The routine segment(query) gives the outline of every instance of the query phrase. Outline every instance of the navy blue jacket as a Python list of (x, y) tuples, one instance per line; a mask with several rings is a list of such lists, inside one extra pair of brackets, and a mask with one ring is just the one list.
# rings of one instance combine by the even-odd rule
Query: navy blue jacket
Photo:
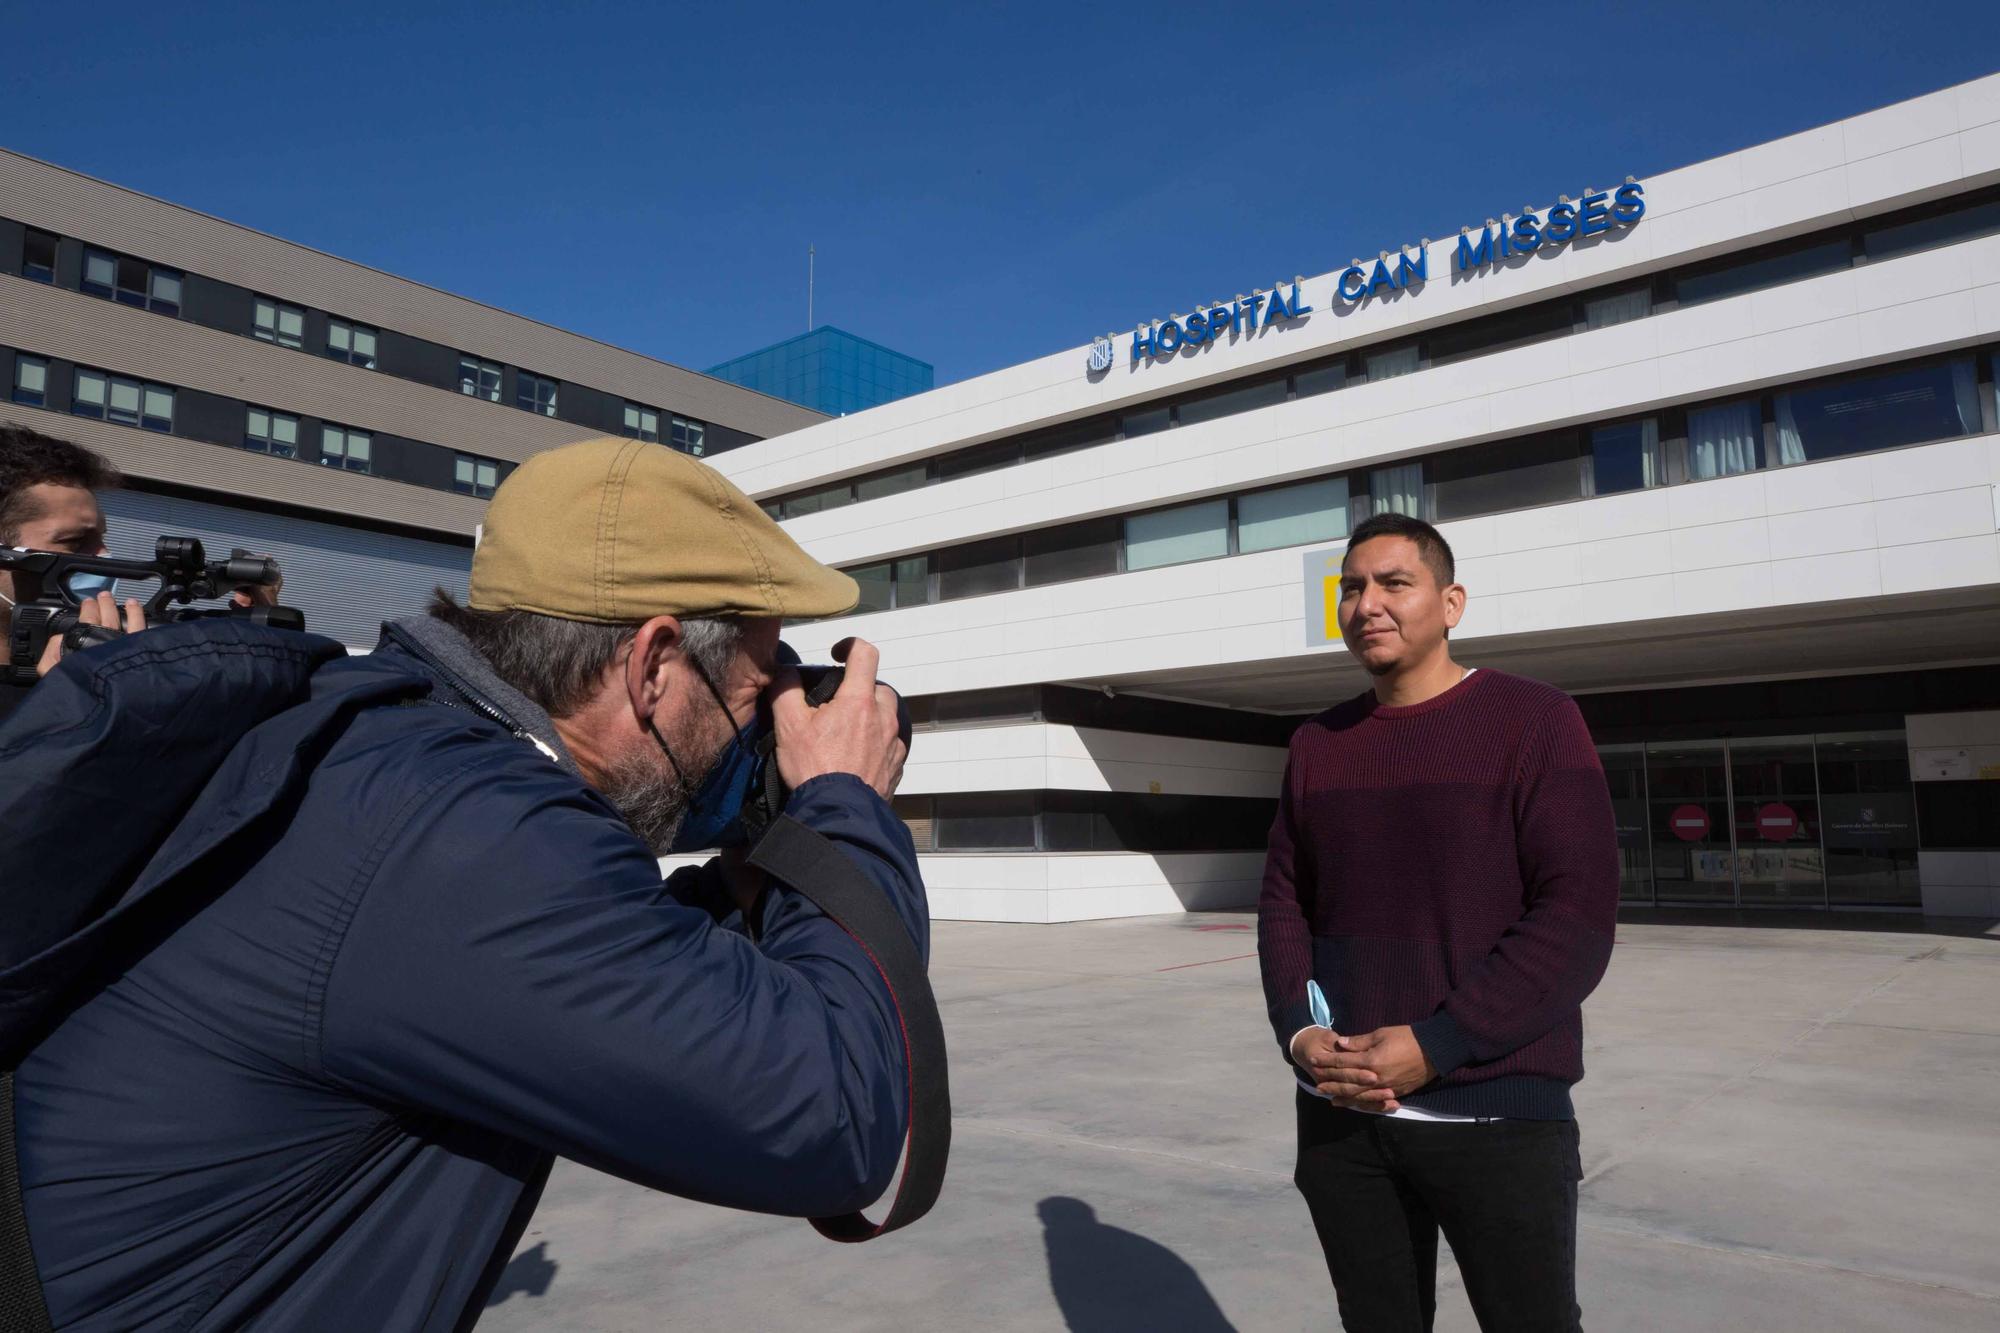
[[(696, 1200), (786, 1215), (835, 1215), (875, 1201), (891, 1179), (909, 1115), (900, 1026), (886, 986), (862, 949), (799, 894), (773, 887), (752, 943), (706, 866), (663, 881), (656, 862), (606, 801), (474, 700), (475, 691), (406, 644), (350, 660), (314, 637), (213, 623), (165, 627), (69, 658), (0, 730), (0, 1066), (17, 1058), (17, 1141), (32, 1245), (57, 1328), (443, 1330), (471, 1325), (532, 1212), (555, 1154)], [(857, 778), (836, 774), (800, 787), (787, 811), (833, 840), (888, 896), (927, 954), (929, 922), (911, 840), (886, 803)]]

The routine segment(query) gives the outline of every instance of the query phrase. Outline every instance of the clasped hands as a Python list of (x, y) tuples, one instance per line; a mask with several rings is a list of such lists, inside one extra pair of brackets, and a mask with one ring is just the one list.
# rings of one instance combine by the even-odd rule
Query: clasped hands
[(1310, 1027), (1297, 1034), (1292, 1043), (1291, 1057), (1331, 1102), (1348, 1109), (1384, 1112), (1400, 1109), (1400, 1097), (1432, 1081), (1437, 1075), (1409, 1025), (1383, 1027), (1359, 1036), (1344, 1036), (1324, 1028)]

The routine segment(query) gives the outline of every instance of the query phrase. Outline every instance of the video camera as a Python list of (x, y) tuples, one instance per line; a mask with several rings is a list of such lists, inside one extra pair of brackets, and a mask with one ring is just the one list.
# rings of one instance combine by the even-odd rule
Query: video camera
[(222, 597), (241, 586), (273, 586), (281, 574), (274, 560), (237, 549), (225, 560), (209, 561), (199, 539), (164, 535), (156, 541), (153, 561), (0, 548), (0, 569), (12, 573), (18, 595), (10, 632), (10, 677), (16, 684), (32, 684), (47, 640), (58, 636), (68, 651), (117, 637), (117, 632), (79, 622), (80, 601), (68, 584), (75, 574), (94, 574), (139, 581), (158, 579), (161, 585), (144, 606), (149, 624), (226, 616), (283, 629), (304, 630), (306, 620), (298, 609), (280, 606), (198, 608), (184, 605), (195, 600)]

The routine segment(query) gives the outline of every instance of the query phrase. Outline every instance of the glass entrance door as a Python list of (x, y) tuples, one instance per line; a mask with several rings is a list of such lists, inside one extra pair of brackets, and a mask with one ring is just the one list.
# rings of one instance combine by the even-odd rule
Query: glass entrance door
[(1645, 746), (1638, 744), (1600, 746), (1599, 753), (1611, 796), (1620, 867), (1620, 902), (1651, 905), (1654, 894), (1647, 801)]
[(1735, 741), (1729, 747), (1738, 904), (1744, 906), (1825, 906), (1826, 886), (1813, 737), (1803, 736)]
[(1905, 732), (1882, 732), (1819, 737), (1819, 773), (1830, 904), (1835, 907), (1918, 907), (1921, 900), (1918, 871), (1918, 838)]
[(1727, 747), (1721, 742), (1667, 742), (1646, 746), (1646, 781), (1655, 890), (1659, 904), (1727, 906), (1736, 902)]

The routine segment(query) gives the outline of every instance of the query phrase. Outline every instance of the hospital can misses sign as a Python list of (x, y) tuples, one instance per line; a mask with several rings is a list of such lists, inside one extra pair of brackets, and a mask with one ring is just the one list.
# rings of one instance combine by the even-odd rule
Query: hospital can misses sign
[[(1566, 196), (1546, 210), (1531, 209), (1487, 223), (1481, 230), (1462, 229), (1450, 261), (1452, 273), (1463, 274), (1486, 270), (1503, 261), (1550, 250), (1636, 224), (1647, 212), (1643, 183), (1631, 179), (1613, 191), (1592, 190), (1573, 201)], [(1314, 309), (1303, 296), (1303, 277), (1227, 301), (1197, 307), (1190, 313), (1142, 323), (1132, 336), (1128, 365), (1159, 363), (1185, 351), (1256, 335), (1268, 327), (1304, 320)], [(1425, 240), (1413, 252), (1399, 246), (1393, 256), (1385, 250), (1371, 266), (1356, 261), (1335, 275), (1330, 299), (1350, 308), (1396, 292), (1420, 292), (1431, 275), (1431, 242)], [(1088, 352), (1088, 366), (1092, 373), (1106, 372), (1116, 360), (1111, 337), (1095, 339)]]

